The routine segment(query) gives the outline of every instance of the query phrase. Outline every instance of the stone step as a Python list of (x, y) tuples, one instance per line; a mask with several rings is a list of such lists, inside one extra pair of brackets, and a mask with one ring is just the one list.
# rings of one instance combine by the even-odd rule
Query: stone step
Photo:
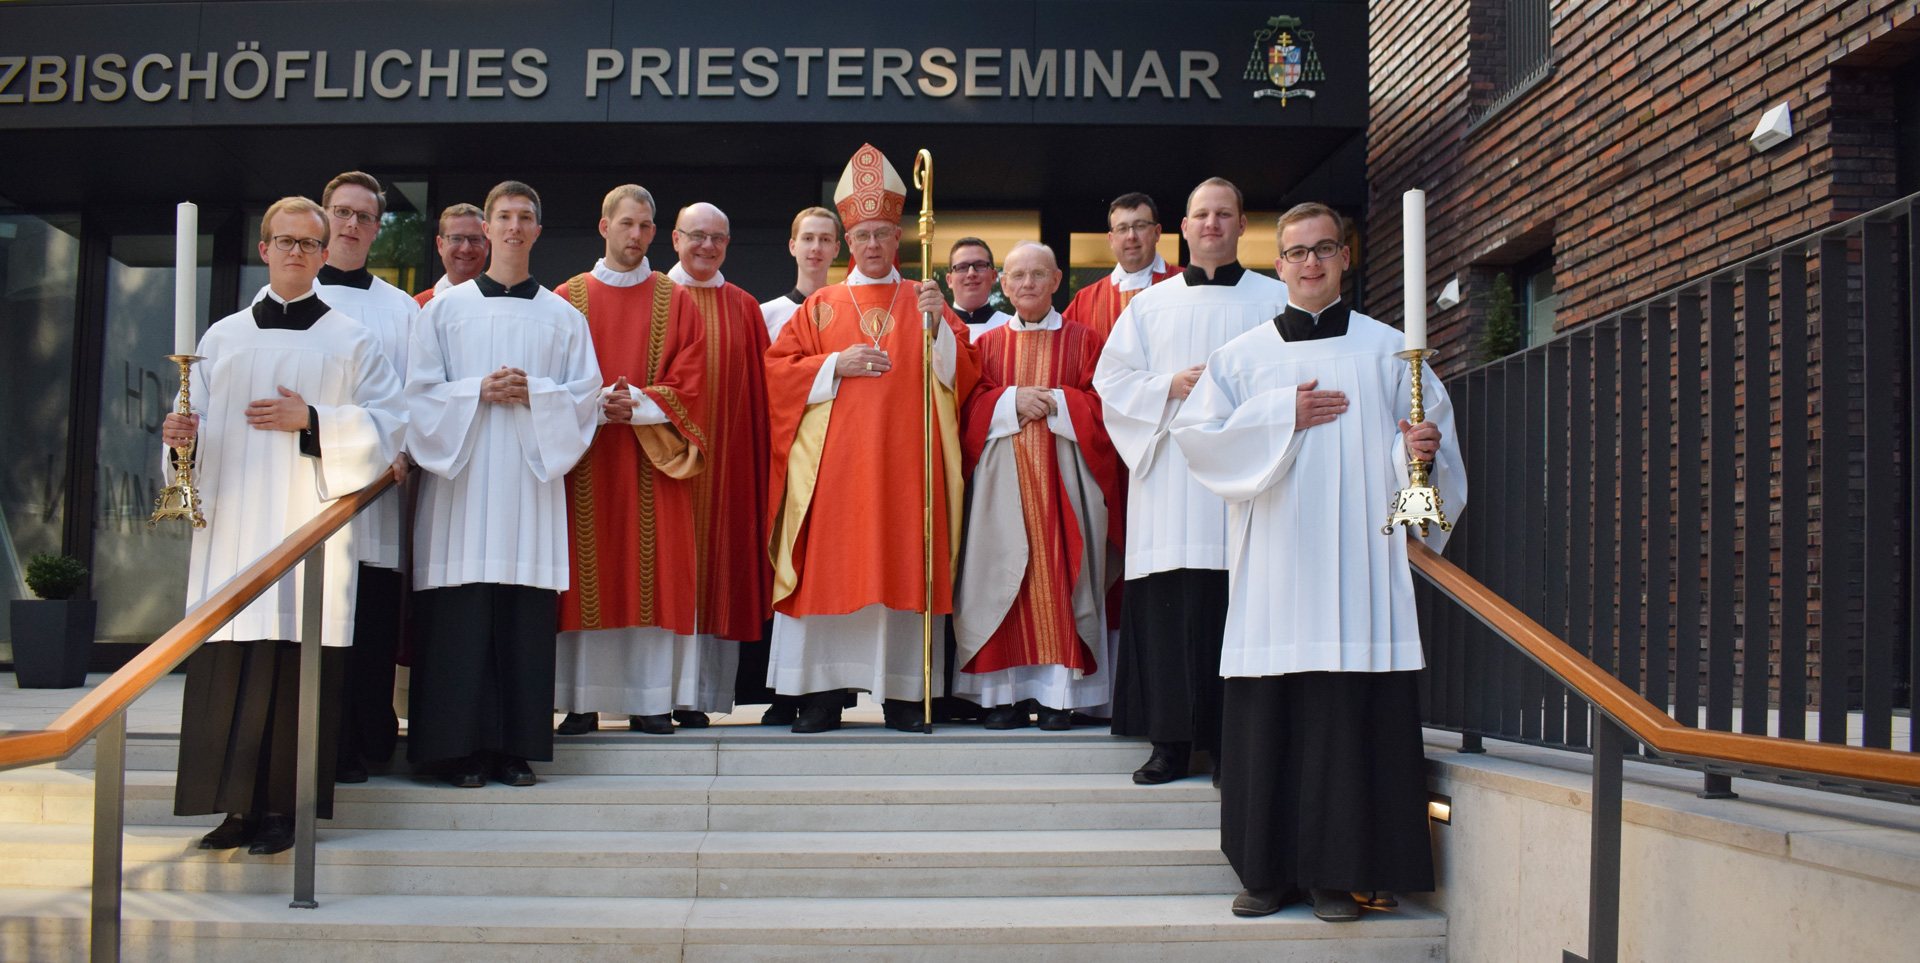
[[(1079, 896), (1230, 894), (1239, 888), (1219, 849), (1218, 833), (1208, 830), (900, 832), (669, 832), (353, 830), (323, 827), (316, 854), (316, 886), (320, 893), (458, 896), (540, 895), (586, 897), (836, 897)], [(129, 889), (273, 894), (291, 891), (292, 856), (254, 857), (239, 851), (209, 852), (196, 848), (202, 827), (130, 827), (125, 838), (125, 884)], [(77, 824), (0, 825), (0, 878), (17, 887), (86, 887), (90, 882), (91, 828)]]
[[(336, 786), (335, 818), (321, 825), (338, 829), (823, 832), (835, 831), (1218, 829), (1218, 794), (1203, 775), (1158, 786), (1136, 786), (1126, 774), (1096, 774), (765, 776), (551, 776), (532, 787), (457, 789), (426, 777), (380, 776), (364, 784)], [(38, 767), (0, 773), (0, 822), (90, 824), (93, 787), (90, 772)], [(213, 817), (172, 815), (173, 772), (131, 771), (127, 774), (126, 825), (212, 827)]]
[[(534, 765), (544, 775), (845, 775), (1130, 773), (1145, 761), (1151, 748), (1144, 741), (1109, 735), (1105, 729), (1086, 728), (1052, 734), (1036, 730), (988, 731), (975, 726), (948, 726), (931, 735), (899, 733), (874, 725), (821, 734), (798, 735), (773, 727), (727, 725), (657, 736), (611, 730), (582, 736), (556, 737), (554, 761)], [(177, 736), (135, 733), (128, 738), (128, 771), (173, 771), (177, 765)], [(71, 770), (92, 770), (94, 763), (91, 741), (56, 767)], [(406, 773), (404, 737), (390, 770)]]
[[(245, 963), (266, 959), (347, 959), (369, 963), (460, 961), (464, 963), (606, 963), (641, 960), (710, 963), (811, 961), (829, 957), (844, 963), (997, 963), (1009, 959), (1043, 959), (1065, 963), (1139, 963), (1177, 959), (1186, 963), (1343, 961), (1347, 963), (1405, 963), (1446, 959), (1446, 919), (1406, 901), (1393, 911), (1368, 910), (1358, 923), (1318, 922), (1304, 906), (1252, 921), (1231, 916), (1226, 896), (1048, 897), (915, 899), (761, 898), (720, 899), (382, 896), (324, 897), (318, 910), (289, 910), (285, 895), (127, 892), (124, 905), (123, 960), (194, 960), (198, 963)], [(76, 963), (86, 958), (86, 894), (80, 890), (0, 889), (0, 958), (25, 963)]]

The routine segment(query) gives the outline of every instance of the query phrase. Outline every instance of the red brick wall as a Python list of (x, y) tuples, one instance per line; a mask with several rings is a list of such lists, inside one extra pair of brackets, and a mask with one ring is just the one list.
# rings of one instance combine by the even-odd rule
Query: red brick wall
[[(1895, 199), (1893, 93), (1884, 68), (1909, 56), (1920, 5), (1867, 0), (1856, 2), (1552, 2), (1555, 74), (1471, 131), (1468, 113), (1492, 99), (1500, 83), (1498, 30), (1505, 0), (1376, 0), (1371, 4), (1371, 104), (1368, 169), (1371, 195), (1366, 226), (1369, 312), (1396, 324), (1401, 314), (1401, 192), (1416, 186), (1428, 191), (1430, 327), (1443, 374), (1470, 367), (1487, 277), (1499, 267), (1548, 250), (1554, 256), (1560, 328), (1584, 323), (1806, 232)], [(1767, 107), (1790, 101), (1794, 138), (1762, 154), (1746, 141)], [(1456, 276), (1469, 300), (1447, 311), (1431, 307), (1431, 299)]]

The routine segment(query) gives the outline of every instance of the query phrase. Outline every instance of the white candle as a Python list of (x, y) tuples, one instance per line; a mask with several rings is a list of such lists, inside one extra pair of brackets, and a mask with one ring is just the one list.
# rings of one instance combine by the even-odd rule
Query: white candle
[(193, 355), (197, 347), (196, 300), (198, 230), (197, 225), (197, 206), (190, 202), (181, 202), (177, 207), (176, 250), (175, 321), (174, 354)]
[(1426, 225), (1423, 190), (1408, 190), (1403, 196), (1403, 280), (1405, 345), (1408, 350), (1426, 350), (1428, 341), (1427, 334), (1426, 284), (1427, 280), (1426, 255)]

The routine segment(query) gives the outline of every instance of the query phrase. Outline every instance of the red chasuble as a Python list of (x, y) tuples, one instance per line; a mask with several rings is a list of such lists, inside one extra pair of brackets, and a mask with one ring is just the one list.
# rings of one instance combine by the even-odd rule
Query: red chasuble
[(704, 391), (709, 418), (704, 470), (693, 479), (699, 574), (698, 606), (700, 631), (725, 640), (757, 641), (771, 612), (772, 569), (767, 556), (766, 503), (769, 451), (765, 355), (770, 343), (758, 303), (740, 287), (727, 282), (719, 287), (682, 286), (680, 290), (702, 326), (707, 347)]
[(614, 287), (583, 273), (556, 289), (586, 315), (603, 378), (609, 386), (622, 376), (669, 415), (669, 425), (602, 424), (586, 456), (567, 476), (573, 587), (560, 596), (560, 631), (660, 626), (680, 635), (694, 635), (697, 623), (697, 569), (692, 477), (701, 470), (707, 447), (705, 381), (707, 370), (705, 331), (691, 305), (664, 274), (656, 274), (633, 287)]
[(965, 406), (963, 439), (966, 471), (971, 476), (987, 443), (994, 410), (1004, 393), (1025, 386), (1062, 389), (1080, 453), (1105, 499), (1108, 532), (1085, 533), (1069, 504), (1054, 436), (1045, 419), (1029, 420), (1012, 439), (1028, 556), (1027, 568), (1011, 611), (963, 671), (985, 673), (1018, 666), (1060, 665), (1092, 673), (1096, 667), (1095, 648), (1102, 640), (1079, 638), (1071, 593), (1080, 577), (1085, 538), (1104, 536), (1118, 552), (1124, 517), (1125, 470), (1104, 428), (1101, 403), (1091, 384), (1105, 337), (1082, 325), (1068, 322), (1057, 330), (1019, 331), (1007, 326), (988, 333), (980, 340), (981, 380)]
[[(1119, 291), (1109, 275), (1082, 288), (1076, 293), (1062, 316), (1069, 323), (1077, 322), (1090, 328), (1103, 339), (1111, 334), (1114, 323), (1130, 301), (1146, 288)], [(1164, 272), (1152, 272), (1150, 285), (1159, 283), (1180, 273), (1184, 269), (1169, 265)]]
[[(923, 330), (913, 281), (894, 284), (828, 285), (807, 298), (766, 355), (772, 446), (769, 493), (770, 542), (775, 569), (774, 610), (791, 617), (846, 614), (876, 603), (898, 611), (922, 611), (925, 596), (923, 546)], [(957, 343), (953, 389), (935, 382), (936, 407), (941, 427), (934, 451), (934, 613), (951, 613), (953, 554), (958, 542), (962, 498), (956, 398), (965, 398), (978, 378), (977, 356), (962, 322), (949, 308), (942, 317)], [(876, 341), (890, 357), (892, 369), (878, 378), (841, 378), (834, 400), (807, 404), (818, 371), (829, 353)]]
[(435, 297), (437, 293), (437, 289), (433, 287), (429, 288), (415, 295), (414, 298), (419, 305), (423, 307)]

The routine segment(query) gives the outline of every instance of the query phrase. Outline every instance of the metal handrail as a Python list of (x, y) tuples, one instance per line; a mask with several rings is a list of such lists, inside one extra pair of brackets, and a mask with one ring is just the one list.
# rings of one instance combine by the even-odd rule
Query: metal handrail
[(254, 600), (301, 565), (303, 570), (296, 764), (296, 785), (293, 908), (317, 908), (314, 895), (320, 687), (320, 654), (326, 541), (397, 483), (393, 472), (386, 472), (363, 490), (337, 499), (191, 611), (181, 620), (44, 729), (0, 734), (0, 770), (56, 761), (70, 756), (90, 738), (95, 738), (95, 792), (89, 954), (91, 963), (117, 963), (120, 954), (125, 785), (126, 714), (128, 707)]

